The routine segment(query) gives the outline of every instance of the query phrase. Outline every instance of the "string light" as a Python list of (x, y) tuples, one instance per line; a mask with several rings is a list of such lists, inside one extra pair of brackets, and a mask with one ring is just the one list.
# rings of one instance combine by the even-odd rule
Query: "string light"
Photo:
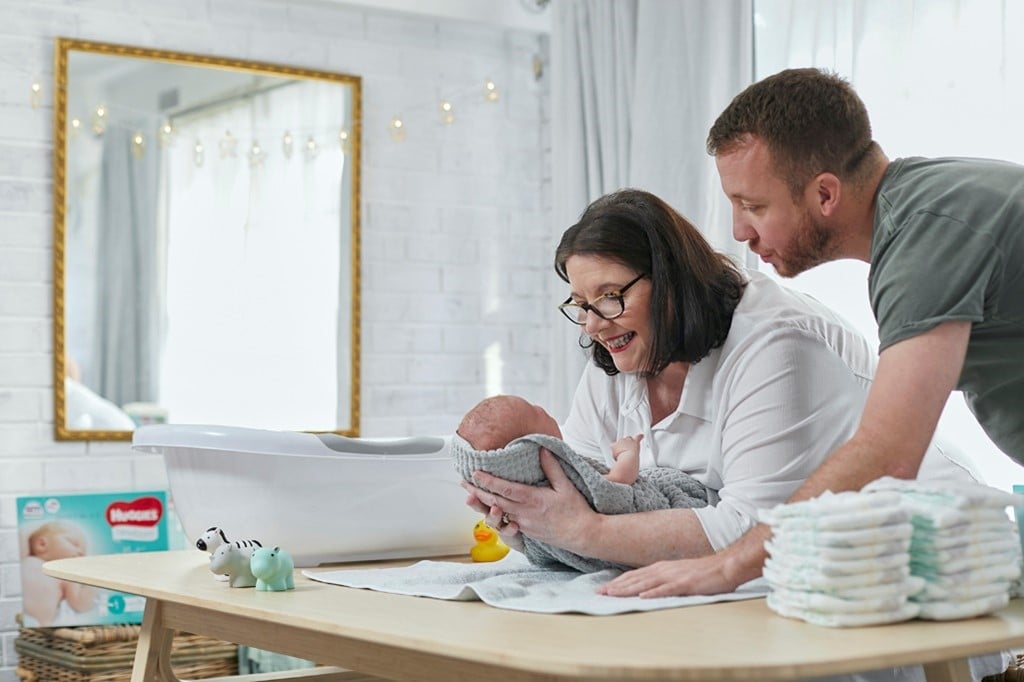
[(235, 158), (237, 155), (237, 139), (231, 134), (230, 130), (226, 130), (224, 135), (219, 143), (219, 149), (221, 158)]
[(42, 84), (36, 79), (31, 85), (31, 96), (30, 100), (32, 108), (39, 108), (41, 104), (41, 98)]
[(391, 119), (389, 126), (389, 134), (392, 140), (399, 142), (404, 141), (406, 134), (404, 124), (401, 118), (396, 116)]
[(493, 102), (497, 101), (499, 98), (499, 91), (494, 81), (489, 79), (485, 82), (484, 89), (484, 97), (486, 101)]
[(304, 154), (307, 161), (312, 161), (316, 159), (319, 153), (319, 148), (314, 137), (310, 136), (307, 140), (305, 145)]
[(92, 122), (92, 130), (94, 134), (98, 136), (103, 134), (106, 128), (106, 106), (101, 104), (95, 110)]
[(144, 153), (145, 143), (145, 139), (141, 131), (137, 131), (132, 135), (131, 142), (131, 151), (134, 158), (141, 159)]
[(452, 102), (445, 100), (441, 100), (439, 107), (440, 113), (440, 119), (443, 124), (448, 125), (454, 123), (455, 119)]
[[(116, 116), (112, 122), (110, 112), (106, 104), (100, 104), (93, 111), (91, 125), (92, 134), (102, 136), (110, 125), (118, 125), (122, 119)], [(228, 129), (218, 143), (221, 158), (236, 158), (238, 154), (237, 148), (239, 140)], [(154, 133), (161, 147), (173, 146), (177, 132), (169, 120), (165, 120)], [(406, 121), (397, 114), (389, 121), (388, 130), (391, 139), (399, 143), (406, 139)], [(452, 100), (444, 98), (438, 102), (438, 116), (443, 125), (453, 125), (456, 120)], [(351, 128), (341, 128), (336, 135), (341, 153), (350, 153), (353, 141)], [(486, 102), (497, 102), (500, 97), (500, 91), (494, 79), (486, 79), (483, 88), (483, 97)], [(307, 160), (315, 160), (321, 151), (314, 134), (310, 134), (304, 144), (303, 153)], [(133, 153), (138, 159), (145, 153), (146, 140), (143, 131), (135, 130), (131, 139)], [(290, 130), (286, 130), (281, 137), (281, 147), (284, 158), (291, 159), (295, 146), (295, 139)], [(266, 150), (253, 140), (248, 157), (253, 166), (261, 164), (267, 156)], [(192, 148), (193, 163), (198, 167), (204, 166), (206, 149), (198, 138)], [(33, 107), (41, 106), (42, 84), (37, 78), (30, 84)], [(82, 119), (75, 117), (70, 119), (69, 137), (73, 139), (82, 126)]]
[(254, 141), (251, 146), (249, 155), (250, 167), (256, 167), (261, 166), (266, 155), (266, 154), (257, 141)]
[(175, 131), (172, 125), (169, 121), (167, 121), (160, 127), (159, 134), (159, 142), (162, 147), (170, 147), (174, 145), (175, 137)]

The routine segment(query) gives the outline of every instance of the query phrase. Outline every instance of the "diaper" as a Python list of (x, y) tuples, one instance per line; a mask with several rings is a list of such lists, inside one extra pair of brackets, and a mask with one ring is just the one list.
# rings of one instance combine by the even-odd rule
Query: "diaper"
[(1009, 601), (1009, 592), (1005, 589), (1001, 593), (979, 597), (971, 600), (959, 601), (948, 601), (920, 602), (920, 618), (933, 620), (947, 620), (977, 617), (997, 610), (1006, 607)]
[(864, 626), (886, 624), (908, 620), (917, 616), (920, 611), (920, 605), (908, 602), (896, 609), (885, 609), (869, 612), (857, 613), (824, 611), (790, 606), (777, 598), (775, 592), (770, 592), (767, 597), (767, 605), (774, 611), (786, 617), (798, 618), (813, 624), (834, 627)]
[(761, 519), (775, 519), (767, 522), (780, 531), (797, 531), (804, 530), (835, 531), (865, 529), (907, 522), (911, 516), (909, 510), (895, 503), (894, 505), (861, 509), (840, 513), (809, 513), (805, 515), (793, 515), (776, 518), (770, 513), (760, 514)]
[(974, 525), (969, 534), (948, 532), (940, 533), (931, 533), (919, 532), (914, 536), (911, 546), (911, 552), (925, 552), (955, 549), (961, 551), (972, 546), (1004, 541), (1007, 537), (1016, 538), (1016, 532), (1008, 522), (1003, 519), (998, 522)]
[(777, 588), (772, 591), (776, 604), (792, 609), (800, 609), (816, 611), (826, 611), (834, 613), (869, 613), (883, 611), (897, 611), (903, 608), (907, 601), (907, 595), (903, 592), (895, 592), (890, 594), (863, 598), (847, 598), (820, 592), (814, 592)]
[(893, 541), (849, 547), (834, 547), (801, 542), (789, 542), (779, 537), (773, 537), (765, 542), (765, 548), (770, 554), (777, 555), (784, 554), (792, 556), (813, 557), (819, 557), (823, 559), (844, 561), (892, 555), (905, 553), (911, 549), (911, 537)]
[(866, 545), (874, 545), (898, 542), (911, 539), (915, 527), (910, 523), (906, 522), (861, 529), (832, 531), (820, 531), (811, 529), (793, 530), (773, 530), (773, 538), (779, 542), (780, 546), (805, 545), (841, 548), (854, 548)]
[(870, 497), (863, 495), (856, 491), (848, 491), (837, 493), (826, 491), (817, 497), (798, 502), (779, 505), (769, 510), (762, 510), (762, 521), (773, 525), (785, 519), (795, 517), (828, 514), (848, 514), (863, 510), (870, 510), (880, 507), (890, 507), (897, 506), (901, 499), (899, 494), (881, 492)]
[(950, 587), (941, 585), (937, 583), (921, 580), (924, 584), (923, 588), (911, 596), (911, 600), (936, 602), (943, 601), (966, 601), (1007, 592), (1011, 584), (1007, 581), (995, 581), (973, 584), (969, 583)]
[(785, 571), (790, 575), (797, 576), (810, 575), (826, 577), (848, 576), (883, 571), (908, 566), (908, 556), (905, 552), (870, 558), (850, 560), (831, 560), (820, 556), (792, 555), (786, 553), (776, 554), (769, 560), (777, 571)]
[(905, 581), (910, 575), (909, 566), (872, 571), (846, 576), (828, 576), (811, 571), (800, 573), (794, 573), (787, 570), (777, 568), (773, 558), (768, 558), (764, 564), (763, 575), (772, 588), (777, 586), (795, 589), (830, 592), (842, 589)]
[(1024, 496), (1006, 492), (981, 484), (929, 482), (882, 477), (863, 487), (862, 492), (897, 492), (905, 502), (926, 504), (935, 507), (959, 509), (972, 509), (987, 508), (1003, 510), (1007, 507), (1024, 506)]

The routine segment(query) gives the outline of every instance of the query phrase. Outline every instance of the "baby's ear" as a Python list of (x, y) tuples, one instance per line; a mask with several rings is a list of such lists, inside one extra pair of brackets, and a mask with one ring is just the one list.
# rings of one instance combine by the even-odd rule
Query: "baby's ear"
[(46, 536), (40, 536), (33, 541), (30, 548), (32, 555), (38, 555), (47, 551), (48, 540)]

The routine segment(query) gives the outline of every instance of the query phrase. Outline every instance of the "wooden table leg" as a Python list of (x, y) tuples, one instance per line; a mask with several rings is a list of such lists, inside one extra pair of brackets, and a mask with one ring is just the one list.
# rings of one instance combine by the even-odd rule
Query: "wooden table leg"
[(971, 677), (969, 665), (967, 658), (960, 658), (948, 661), (928, 664), (923, 665), (925, 676), (927, 682), (971, 682)]
[(170, 660), (174, 631), (163, 626), (161, 611), (162, 605), (157, 599), (147, 599), (130, 682), (179, 682), (173, 672)]

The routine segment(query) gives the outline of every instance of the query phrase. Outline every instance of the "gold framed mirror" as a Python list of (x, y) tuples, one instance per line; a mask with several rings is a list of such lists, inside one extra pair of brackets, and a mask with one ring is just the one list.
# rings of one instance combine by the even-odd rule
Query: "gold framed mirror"
[(360, 155), (361, 79), (357, 76), (225, 58), (61, 38), (55, 45), (54, 208), (54, 411), (56, 440), (130, 440), (134, 427), (149, 423), (217, 424), (358, 435), (360, 386)]

